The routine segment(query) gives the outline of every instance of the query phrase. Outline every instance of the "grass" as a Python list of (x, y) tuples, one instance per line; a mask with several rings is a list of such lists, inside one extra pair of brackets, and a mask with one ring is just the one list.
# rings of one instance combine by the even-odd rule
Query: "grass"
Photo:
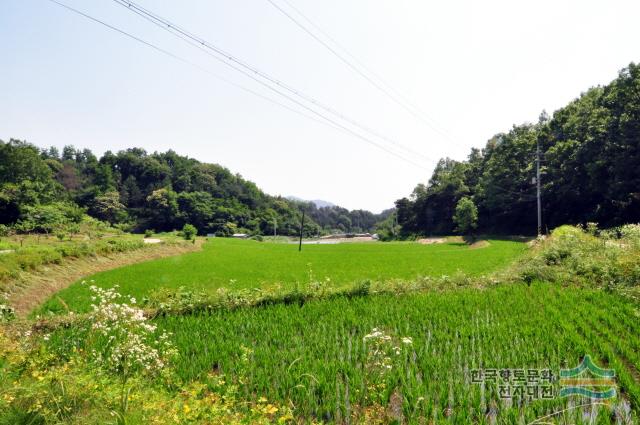
[[(498, 383), (476, 384), (470, 381), (472, 369), (549, 369), (557, 376), (560, 369), (575, 367), (587, 353), (600, 365), (615, 369), (618, 384), (623, 388), (626, 400), (636, 406), (640, 400), (640, 387), (634, 377), (640, 365), (640, 340), (624, 336), (638, 334), (640, 323), (635, 306), (619, 296), (592, 289), (562, 288), (555, 285), (535, 283), (531, 286), (502, 284), (487, 290), (467, 289), (436, 293), (423, 293), (399, 296), (386, 295), (313, 301), (301, 304), (282, 304), (197, 315), (177, 315), (155, 319), (159, 328), (174, 333), (173, 339), (180, 353), (175, 366), (177, 375), (185, 381), (206, 382), (214, 377), (238, 388), (240, 398), (254, 404), (261, 396), (280, 404), (292, 405), (298, 417), (333, 422), (349, 417), (369, 424), (368, 414), (380, 419), (398, 413), (412, 424), (427, 421), (455, 423), (529, 423), (539, 417), (567, 407), (568, 399), (557, 397), (558, 385), (553, 386), (556, 396), (553, 400), (500, 399)], [(390, 346), (377, 345), (371, 340), (363, 341), (375, 327), (391, 337)], [(391, 368), (380, 372), (371, 354), (377, 349), (389, 356)], [(52, 337), (52, 346), (64, 349), (73, 331), (65, 330)], [(602, 409), (597, 423), (609, 424), (612, 418), (608, 409)], [(401, 344), (401, 337), (411, 337), (412, 345)], [(392, 352), (394, 344), (402, 347), (399, 356)], [(583, 418), (581, 412), (571, 423)]]
[(19, 242), (16, 237), (4, 239), (0, 248), (7, 251), (0, 255), (0, 290), (7, 289), (12, 281), (20, 278), (21, 273), (35, 271), (50, 264), (62, 264), (66, 258), (78, 258), (136, 250), (144, 247), (143, 241), (140, 235), (121, 234), (117, 235), (112, 234), (90, 239), (84, 235), (62, 240), (49, 236), (37, 235), (21, 236)]
[[(216, 238), (206, 243), (202, 251), (174, 257), (142, 263), (89, 276), (85, 280), (94, 280), (96, 285), (104, 287), (119, 285), (121, 292), (142, 299), (160, 288), (176, 289), (182, 287), (194, 290), (212, 292), (221, 287), (232, 289), (257, 288), (280, 286), (286, 289), (306, 284), (311, 281), (328, 281), (331, 286), (347, 285), (364, 279), (380, 282), (391, 280), (409, 280), (422, 276), (452, 275), (461, 272), (471, 276), (476, 276), (492, 272), (509, 264), (526, 249), (524, 243), (492, 239), (489, 246), (479, 249), (471, 249), (463, 243), (449, 243), (433, 245), (423, 245), (412, 243), (355, 243), (327, 245), (305, 245), (300, 253), (297, 245)], [(61, 311), (63, 307), (58, 297), (75, 312), (87, 311), (91, 301), (85, 288), (77, 283), (58, 293), (44, 305), (41, 311)]]

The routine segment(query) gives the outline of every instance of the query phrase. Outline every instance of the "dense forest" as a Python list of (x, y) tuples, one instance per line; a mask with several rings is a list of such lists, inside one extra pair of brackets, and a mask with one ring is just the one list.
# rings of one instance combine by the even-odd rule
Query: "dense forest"
[(312, 220), (320, 226), (325, 233), (341, 232), (346, 233), (376, 232), (383, 221), (390, 217), (394, 210), (390, 209), (384, 211), (379, 214), (375, 214), (366, 210), (354, 210), (350, 211), (344, 208), (337, 206), (333, 206), (317, 207), (315, 203), (311, 202), (307, 202), (299, 205)]
[(372, 231), (378, 217), (367, 211), (351, 211), (338, 207), (317, 208), (311, 203), (294, 201), (265, 194), (253, 183), (219, 165), (203, 163), (172, 152), (148, 154), (144, 149), (135, 148), (113, 153), (108, 151), (100, 159), (88, 149), (80, 150), (66, 145), (61, 152), (56, 148), (41, 149), (26, 142), (12, 139), (7, 143), (0, 141), (0, 224), (21, 232), (53, 232), (60, 228), (77, 224), (85, 213), (127, 231), (169, 231), (182, 228), (187, 223), (194, 225), (200, 234), (230, 235), (234, 233), (247, 233), (253, 235), (298, 235), (303, 209), (308, 213), (303, 232), (308, 236), (332, 232)]
[(537, 123), (514, 126), (510, 131), (493, 136), (483, 149), (472, 149), (466, 161), (440, 160), (427, 184), (418, 184), (410, 197), (396, 201), (397, 219), (404, 235), (421, 234), (451, 234), (455, 228), (452, 217), (457, 204), (463, 197), (470, 197), (478, 208), (478, 231), (511, 234), (534, 234), (537, 226), (536, 207), (536, 145), (541, 147), (543, 228), (550, 229), (562, 224), (574, 224), (595, 222), (605, 227), (640, 222), (640, 66), (632, 64), (620, 72), (618, 78), (606, 86), (593, 88), (550, 116), (543, 112)]

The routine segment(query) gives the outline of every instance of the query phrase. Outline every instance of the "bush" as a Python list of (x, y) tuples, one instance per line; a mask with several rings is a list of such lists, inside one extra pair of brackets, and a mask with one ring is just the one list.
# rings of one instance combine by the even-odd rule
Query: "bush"
[(146, 229), (144, 232), (144, 236), (145, 238), (149, 238), (153, 236), (154, 234), (153, 230), (149, 229)]
[(194, 238), (197, 234), (197, 230), (195, 226), (192, 225), (187, 223), (188, 224), (185, 224), (182, 230), (183, 235), (186, 240), (190, 240)]
[(0, 237), (5, 237), (10, 235), (12, 230), (11, 227), (8, 226), (3, 224), (0, 224)]
[(577, 226), (562, 226), (554, 230), (549, 238), (542, 240), (530, 254), (519, 261), (513, 274), (526, 283), (530, 283), (537, 280), (555, 283), (602, 287), (610, 289), (619, 288), (640, 287), (640, 226), (628, 225), (613, 229), (598, 231), (594, 224), (590, 224), (587, 229)]

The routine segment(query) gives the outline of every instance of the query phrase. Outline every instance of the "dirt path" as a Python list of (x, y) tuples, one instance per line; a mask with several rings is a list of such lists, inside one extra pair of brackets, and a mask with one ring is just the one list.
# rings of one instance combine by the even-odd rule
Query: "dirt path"
[(34, 309), (49, 298), (53, 294), (60, 290), (65, 288), (83, 277), (99, 272), (150, 260), (183, 254), (201, 249), (202, 241), (195, 244), (187, 243), (178, 245), (172, 244), (152, 244), (138, 250), (120, 253), (115, 253), (108, 256), (90, 257), (66, 260), (62, 264), (43, 266), (37, 272), (24, 273), (19, 280), (13, 283), (12, 290), (8, 295), (9, 304), (13, 307), (18, 317), (25, 317)]
[(418, 243), (428, 245), (432, 244), (436, 244), (445, 243), (446, 242), (445, 238), (424, 238), (416, 240)]

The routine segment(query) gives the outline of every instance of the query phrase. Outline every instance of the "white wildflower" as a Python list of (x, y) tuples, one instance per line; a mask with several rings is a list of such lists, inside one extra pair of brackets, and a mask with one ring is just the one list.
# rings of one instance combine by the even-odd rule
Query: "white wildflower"
[(134, 306), (137, 300), (133, 297), (128, 298), (130, 304), (119, 302), (123, 297), (117, 292), (116, 287), (107, 289), (91, 286), (91, 290), (95, 295), (97, 302), (92, 304), (91, 321), (91, 328), (99, 338), (103, 338), (103, 343), (98, 344), (101, 350), (92, 352), (95, 361), (107, 369), (120, 374), (125, 378), (137, 370), (153, 373), (165, 367), (165, 358), (174, 355), (176, 351), (170, 342), (168, 334), (163, 332), (157, 339), (153, 334), (157, 331), (157, 326), (149, 321), (144, 315), (144, 311)]

